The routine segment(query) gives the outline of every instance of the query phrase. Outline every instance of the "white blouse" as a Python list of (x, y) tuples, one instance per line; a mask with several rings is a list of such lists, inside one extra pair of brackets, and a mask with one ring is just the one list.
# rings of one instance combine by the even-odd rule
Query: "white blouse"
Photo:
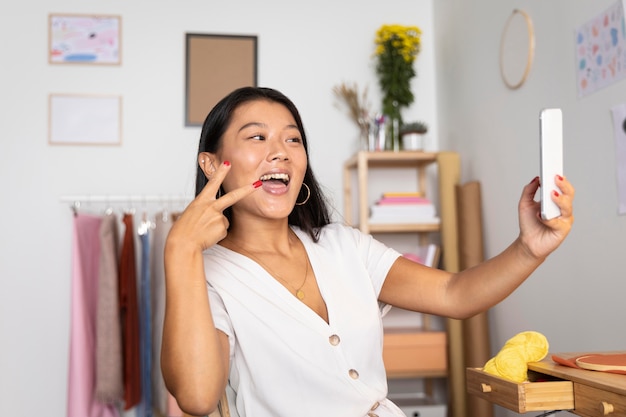
[(317, 244), (299, 228), (293, 228), (306, 249), (328, 312), (329, 324), (300, 301), (252, 259), (218, 245), (205, 251), (204, 258), (211, 307), (216, 327), (229, 336), (231, 365), (229, 382), (236, 395), (236, 411), (240, 417), (320, 417), (404, 416), (401, 410), (387, 399), (387, 382), (382, 356), (383, 331), (378, 296), (388, 271), (400, 254), (356, 229), (333, 223), (323, 228)]

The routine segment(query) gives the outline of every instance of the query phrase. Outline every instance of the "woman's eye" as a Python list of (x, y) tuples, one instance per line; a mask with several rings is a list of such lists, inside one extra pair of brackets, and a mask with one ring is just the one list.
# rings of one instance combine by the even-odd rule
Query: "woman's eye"
[(265, 137), (263, 135), (259, 134), (258, 135), (254, 135), (250, 137), (250, 139), (259, 140), (265, 140)]
[(297, 137), (293, 137), (295, 138), (291, 138), (287, 140), (287, 142), (300, 143), (302, 142), (301, 138)]

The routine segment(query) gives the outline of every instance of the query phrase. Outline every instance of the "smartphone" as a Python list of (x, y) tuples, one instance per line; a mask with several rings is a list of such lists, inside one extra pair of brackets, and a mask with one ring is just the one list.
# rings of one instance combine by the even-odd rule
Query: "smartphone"
[(555, 175), (563, 175), (563, 142), (562, 111), (558, 108), (547, 108), (540, 111), (540, 192), (541, 214), (543, 219), (548, 220), (560, 216), (560, 209), (551, 199), (552, 192), (557, 189), (555, 182)]

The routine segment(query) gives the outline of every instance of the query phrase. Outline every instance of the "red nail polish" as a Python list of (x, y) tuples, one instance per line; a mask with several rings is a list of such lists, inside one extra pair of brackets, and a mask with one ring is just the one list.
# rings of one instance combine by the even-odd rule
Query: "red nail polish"
[(554, 192), (553, 190), (553, 194), (555, 197), (559, 197), (559, 193), (555, 190)]
[(225, 161), (222, 163), (226, 166), (230, 166), (231, 165), (230, 162), (226, 160), (227, 161)]
[(533, 178), (530, 183), (531, 183), (531, 184), (535, 182), (540, 178), (537, 176)]
[(557, 175), (558, 180), (562, 181), (563, 179), (564, 178), (560, 175)]
[(252, 184), (254, 188), (258, 188), (262, 185), (262, 181), (260, 180), (258, 180)]

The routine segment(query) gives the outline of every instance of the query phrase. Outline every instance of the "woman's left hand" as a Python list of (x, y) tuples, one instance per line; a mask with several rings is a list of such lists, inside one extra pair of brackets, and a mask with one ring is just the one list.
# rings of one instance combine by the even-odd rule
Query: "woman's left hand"
[(558, 190), (554, 190), (550, 193), (552, 199), (560, 209), (562, 215), (549, 220), (542, 219), (540, 211), (540, 202), (533, 200), (540, 185), (538, 176), (524, 188), (519, 204), (520, 239), (530, 254), (535, 257), (541, 259), (546, 257), (558, 247), (569, 233), (574, 220), (573, 211), (574, 188), (566, 178), (557, 175), (555, 180)]

